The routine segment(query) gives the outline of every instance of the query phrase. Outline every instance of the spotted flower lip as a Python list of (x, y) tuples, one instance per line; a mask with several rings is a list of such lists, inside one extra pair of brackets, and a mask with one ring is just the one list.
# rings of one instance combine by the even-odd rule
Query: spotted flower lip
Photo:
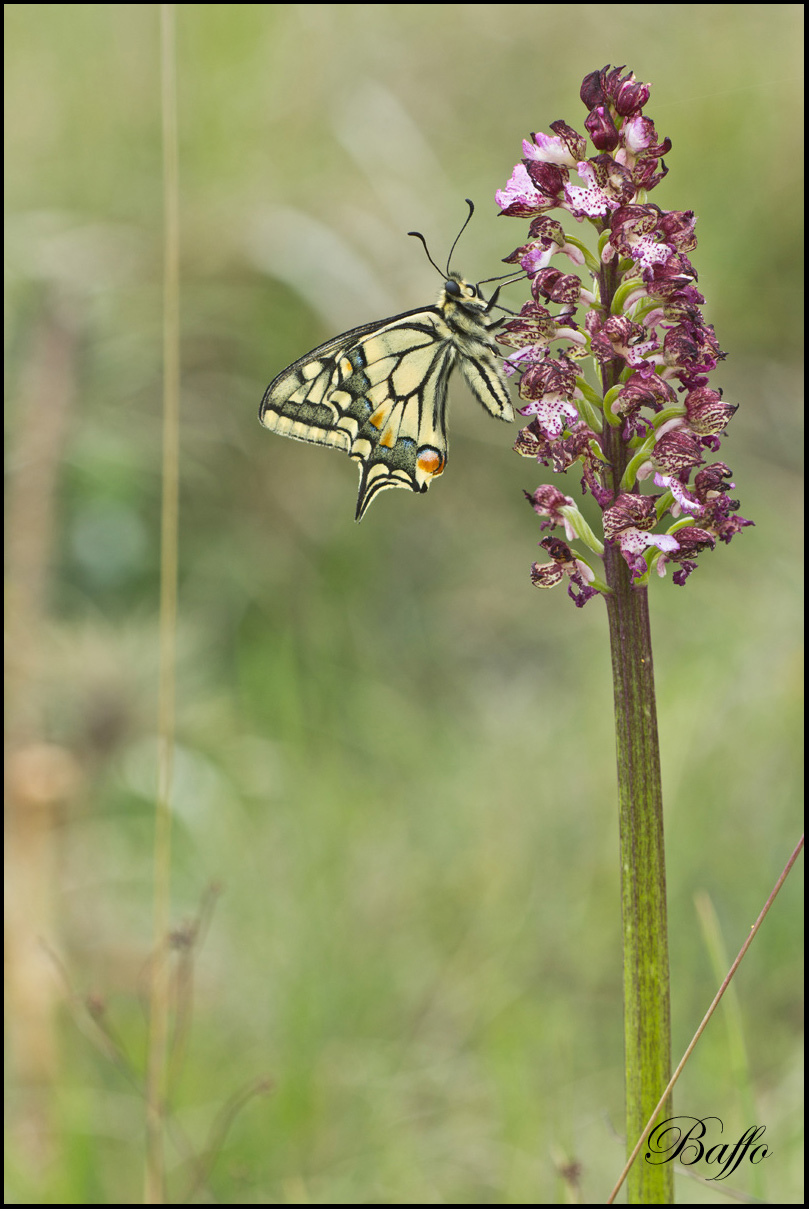
[[(664, 159), (673, 146), (645, 111), (651, 88), (622, 67), (605, 67), (586, 75), (579, 93), (587, 111), (582, 134), (562, 119), (522, 140), (523, 157), (496, 199), (503, 215), (530, 220), (528, 238), (504, 260), (525, 270), (532, 296), (516, 316), (503, 322), (496, 339), (508, 348), (505, 371), (518, 380), (522, 415), (531, 418), (515, 442), (515, 451), (561, 473), (580, 467), (582, 492), (600, 508), (604, 542), (617, 545), (636, 586), (646, 585), (652, 572), (663, 575), (671, 563), (674, 583), (683, 585), (698, 564), (698, 557), (753, 523), (738, 515), (729, 467), (714, 459), (736, 408), (709, 379), (725, 357), (712, 326), (704, 318), (692, 255), (697, 246), (695, 213), (689, 209), (667, 211), (649, 201), (649, 194), (669, 171)], [(542, 543), (553, 562), (533, 565), (532, 581), (543, 588), (566, 579), (578, 606), (607, 588), (592, 567), (589, 577), (580, 567), (605, 547), (557, 488), (541, 487), (527, 496), (545, 527), (564, 527), (566, 542), (548, 537)], [(598, 246), (589, 248), (581, 235), (567, 229), (571, 221), (595, 232)], [(591, 282), (553, 263), (562, 254), (576, 270), (586, 268)], [(567, 545), (585, 535), (588, 550), (582, 559)], [(598, 392), (584, 371), (589, 362), (602, 386)]]
[(534, 562), (531, 569), (531, 578), (535, 586), (545, 588), (554, 586), (568, 578), (568, 594), (578, 607), (582, 607), (586, 602), (597, 594), (597, 589), (591, 586), (595, 577), (593, 571), (585, 561), (576, 558), (568, 545), (560, 539), (548, 536), (539, 543), (551, 556), (552, 562), (543, 564)]
[(564, 188), (565, 205), (577, 219), (605, 219), (634, 196), (635, 190), (630, 177), (624, 168), (609, 156), (600, 156), (590, 160), (580, 162), (577, 166), (578, 175), (586, 183), (584, 188), (567, 183)]
[(654, 497), (625, 493), (620, 496), (611, 507), (605, 510), (603, 516), (605, 538), (616, 541), (631, 572), (644, 575), (648, 569), (644, 555), (649, 548), (653, 547), (664, 553), (676, 553), (679, 548), (678, 540), (670, 535), (651, 532), (656, 522)]
[(526, 498), (538, 515), (547, 518), (540, 527), (546, 528), (561, 526), (565, 527), (567, 540), (572, 542), (575, 537), (575, 531), (570, 520), (565, 515), (563, 509), (575, 507), (575, 502), (571, 497), (566, 496), (553, 485), (548, 484), (540, 486), (533, 494), (524, 492)]
[(496, 200), (502, 214), (509, 216), (526, 217), (533, 217), (557, 205), (557, 200), (554, 196), (543, 194), (535, 185), (524, 164), (517, 164), (505, 189), (496, 192)]
[[(639, 266), (642, 273), (659, 265), (664, 266), (678, 252), (691, 251), (696, 244), (693, 229), (696, 220), (692, 212), (668, 216), (656, 207), (633, 205), (621, 206), (613, 215), (610, 240), (605, 246), (605, 260), (618, 255), (632, 258)], [(680, 221), (666, 222), (667, 218), (675, 218)]]

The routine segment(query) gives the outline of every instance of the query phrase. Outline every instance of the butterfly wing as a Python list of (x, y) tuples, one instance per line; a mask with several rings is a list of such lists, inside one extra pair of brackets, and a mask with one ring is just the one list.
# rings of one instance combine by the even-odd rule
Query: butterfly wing
[(427, 308), (354, 329), (324, 344), (286, 369), (267, 387), (258, 416), (270, 430), (296, 439), (341, 448), (360, 464), (360, 480), (356, 519), (360, 520), (378, 491), (399, 486), (424, 493), (432, 479), (443, 472), (447, 456), (446, 414), (447, 382), (459, 352), (437, 308)]
[(356, 520), (360, 520), (377, 492), (393, 486), (424, 492), (445, 467), (447, 458), (446, 406), (448, 378), (457, 362), (477, 399), (491, 415), (509, 422), (514, 416), (488, 316), (498, 294), (487, 304), (477, 289), (454, 272), (449, 275), (437, 305), (362, 326), (326, 342), (283, 371), (267, 388), (258, 414), (264, 426), (284, 436), (343, 449), (361, 466)]

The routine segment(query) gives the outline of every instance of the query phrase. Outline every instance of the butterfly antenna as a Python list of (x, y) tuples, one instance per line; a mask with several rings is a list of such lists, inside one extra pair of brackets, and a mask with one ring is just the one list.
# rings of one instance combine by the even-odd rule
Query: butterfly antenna
[(475, 208), (473, 202), (467, 198), (466, 202), (469, 208), (469, 213), (466, 219), (454, 241), (449, 254), (447, 262), (446, 277), (449, 277), (450, 271), (450, 263), (456, 246), (461, 236), (465, 230), (471, 219)]
[(446, 277), (443, 271), (434, 261), (429, 252), (425, 238), (422, 233), (415, 231), (409, 231), (408, 235), (419, 239), (423, 245), (428, 259), (431, 264), (438, 272), (441, 276)]
[(523, 272), (516, 273), (512, 272), (482, 280), (476, 284), (480, 285), (495, 281), (503, 281), (510, 277), (511, 281), (508, 283), (513, 283), (522, 279), (527, 279), (528, 274)]
[[(449, 277), (450, 273), (450, 263), (456, 246), (471, 219), (475, 209), (474, 204), (468, 197), (466, 201), (469, 208), (469, 213), (451, 247), (447, 262), (446, 270), (442, 270), (433, 259), (429, 252), (425, 238), (422, 233), (415, 231), (409, 231), (407, 235), (420, 239), (423, 245), (429, 261), (433, 266), (445, 279)], [(500, 278), (493, 278), (487, 280), (500, 280)], [(503, 276), (509, 276), (508, 273)]]

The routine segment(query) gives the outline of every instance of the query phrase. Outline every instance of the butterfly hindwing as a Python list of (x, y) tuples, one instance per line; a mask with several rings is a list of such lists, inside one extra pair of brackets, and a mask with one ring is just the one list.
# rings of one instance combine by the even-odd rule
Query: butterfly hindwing
[[(492, 414), (507, 421), (513, 418), (508, 392), (492, 338), (486, 328), (486, 305), (473, 287), (453, 276), (446, 284), (437, 305), (357, 328), (321, 345), (286, 369), (268, 386), (259, 412), (262, 424), (281, 435), (342, 449), (360, 464), (360, 483), (356, 519), (361, 519), (376, 493), (390, 487), (405, 487), (422, 493), (443, 470), (447, 459), (446, 401), (449, 376), (457, 362), (478, 400)], [(469, 291), (458, 301), (453, 290)]]

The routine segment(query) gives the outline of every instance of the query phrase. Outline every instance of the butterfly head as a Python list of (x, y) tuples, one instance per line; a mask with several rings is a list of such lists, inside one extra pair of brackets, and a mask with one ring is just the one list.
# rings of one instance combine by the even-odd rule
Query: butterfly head
[(438, 304), (442, 310), (452, 309), (457, 306), (469, 314), (478, 315), (487, 314), (496, 303), (499, 289), (488, 302), (483, 297), (477, 285), (466, 281), (459, 273), (452, 271), (447, 274), (444, 285), (439, 295)]

